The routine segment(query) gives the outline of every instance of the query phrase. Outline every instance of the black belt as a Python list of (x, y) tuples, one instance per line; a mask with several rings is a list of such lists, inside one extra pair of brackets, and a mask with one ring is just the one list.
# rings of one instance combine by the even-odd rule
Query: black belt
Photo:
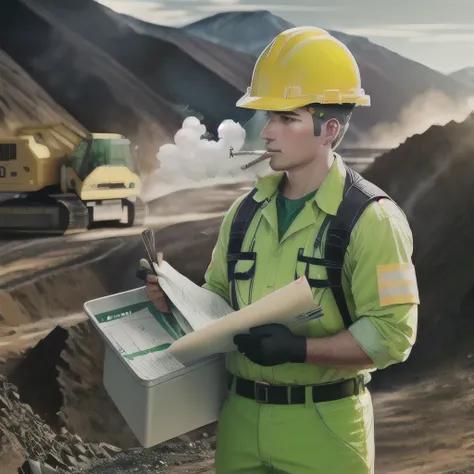
[[(306, 386), (282, 385), (273, 385), (262, 382), (258, 382), (236, 377), (234, 377), (235, 381), (235, 393), (241, 396), (252, 399), (260, 403), (279, 404), (304, 404), (306, 400)], [(361, 377), (358, 377), (338, 382), (321, 385), (311, 385), (313, 403), (321, 402), (332, 401), (360, 394), (364, 387), (364, 383)]]

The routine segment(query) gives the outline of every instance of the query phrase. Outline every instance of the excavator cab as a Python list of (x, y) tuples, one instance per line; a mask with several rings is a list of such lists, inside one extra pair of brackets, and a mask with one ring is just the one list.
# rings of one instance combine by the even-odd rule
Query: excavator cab
[(104, 166), (119, 166), (126, 167), (131, 173), (136, 173), (130, 140), (119, 135), (103, 134), (96, 134), (90, 139), (84, 140), (80, 142), (68, 158), (67, 165), (73, 169), (79, 179), (83, 180), (93, 172), (97, 168)]
[(101, 134), (97, 133), (81, 141), (67, 158), (62, 168), (61, 187), (64, 193), (74, 192), (83, 201), (88, 210), (90, 223), (98, 221), (119, 221), (126, 224), (133, 225), (137, 219), (137, 204), (141, 191), (140, 181), (134, 165), (132, 147), (130, 140), (118, 134)]

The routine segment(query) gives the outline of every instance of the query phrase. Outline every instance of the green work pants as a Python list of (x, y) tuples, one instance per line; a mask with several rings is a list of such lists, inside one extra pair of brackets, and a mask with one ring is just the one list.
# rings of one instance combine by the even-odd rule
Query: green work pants
[(305, 404), (285, 405), (275, 405), (255, 402), (231, 392), (222, 409), (217, 428), (216, 451), (215, 462), (216, 474), (265, 474), (275, 473), (286, 474), (374, 474), (374, 439), (373, 408), (370, 394), (366, 388), (361, 394), (334, 401), (314, 403), (308, 389)]

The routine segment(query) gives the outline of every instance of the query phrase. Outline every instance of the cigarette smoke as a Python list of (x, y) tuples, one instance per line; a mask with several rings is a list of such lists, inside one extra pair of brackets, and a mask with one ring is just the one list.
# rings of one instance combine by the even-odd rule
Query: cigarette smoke
[(234, 152), (241, 151), (246, 141), (247, 134), (244, 128), (238, 123), (229, 119), (222, 121), (217, 130), (218, 137), (215, 141), (197, 117), (191, 116), (183, 120), (182, 127), (174, 136), (174, 143), (168, 143), (161, 146), (156, 156), (159, 163), (159, 168), (144, 180), (144, 198), (148, 201), (181, 189), (206, 186), (225, 183), (245, 182), (252, 181), (271, 170), (266, 162), (260, 163), (247, 170), (241, 170), (241, 166), (255, 158), (255, 155), (242, 155), (235, 157), (230, 157), (230, 149)]
[[(239, 169), (242, 165), (256, 159), (255, 155), (244, 155), (230, 158), (229, 154), (231, 147), (234, 152), (241, 151), (245, 144), (247, 150), (263, 147), (263, 143), (258, 137), (260, 130), (264, 127), (266, 119), (263, 115), (256, 114), (246, 125), (245, 129), (239, 124), (228, 118), (219, 124), (217, 141), (213, 139), (199, 119), (195, 116), (187, 117), (182, 124), (182, 128), (174, 135), (174, 143), (169, 143), (160, 147), (156, 156), (159, 163), (159, 169), (143, 179), (143, 198), (148, 201), (181, 189), (209, 186), (226, 183), (248, 183), (271, 171), (267, 160), (246, 170)], [(433, 125), (444, 125), (451, 121), (464, 121), (474, 110), (474, 97), (456, 101), (441, 92), (431, 90), (419, 96), (403, 109), (397, 121), (379, 123), (360, 139), (357, 146), (371, 148), (395, 148), (411, 136), (423, 133)]]

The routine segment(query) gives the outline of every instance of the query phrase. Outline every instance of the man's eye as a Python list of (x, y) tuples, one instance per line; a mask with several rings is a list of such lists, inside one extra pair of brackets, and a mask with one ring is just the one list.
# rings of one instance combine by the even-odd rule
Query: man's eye
[(281, 120), (286, 123), (292, 122), (293, 120), (294, 119), (288, 116), (281, 116)]

